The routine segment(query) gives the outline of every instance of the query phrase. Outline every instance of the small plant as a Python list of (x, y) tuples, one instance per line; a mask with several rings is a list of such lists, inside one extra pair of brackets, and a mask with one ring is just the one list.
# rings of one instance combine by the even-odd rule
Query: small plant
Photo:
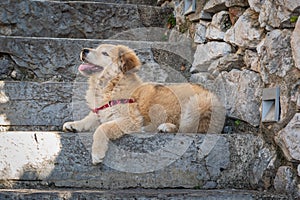
[(293, 23), (297, 22), (298, 18), (298, 16), (291, 16), (290, 18), (290, 22)]
[(239, 120), (235, 120), (234, 122), (235, 126), (239, 126), (241, 123), (241, 121)]
[(168, 21), (168, 28), (171, 29), (176, 26), (176, 17), (175, 19), (174, 15), (169, 15), (168, 19), (167, 23)]
[(195, 186), (194, 185), (193, 189), (198, 190), (202, 189), (201, 188), (201, 186), (199, 185)]

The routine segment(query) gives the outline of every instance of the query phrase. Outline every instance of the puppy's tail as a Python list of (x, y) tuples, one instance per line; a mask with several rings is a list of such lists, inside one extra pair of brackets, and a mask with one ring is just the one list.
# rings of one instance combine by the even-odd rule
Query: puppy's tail
[(226, 116), (225, 115), (225, 109), (224, 107), (217, 97), (217, 96), (206, 90), (205, 92), (198, 94), (193, 95), (185, 105), (182, 110), (181, 121), (179, 132), (192, 133), (221, 133), (224, 125)]

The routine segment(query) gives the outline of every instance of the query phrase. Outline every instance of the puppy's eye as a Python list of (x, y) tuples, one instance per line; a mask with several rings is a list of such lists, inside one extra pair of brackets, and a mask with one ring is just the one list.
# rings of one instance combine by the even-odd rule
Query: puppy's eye
[(110, 55), (106, 52), (102, 52), (102, 53), (104, 56), (108, 56)]

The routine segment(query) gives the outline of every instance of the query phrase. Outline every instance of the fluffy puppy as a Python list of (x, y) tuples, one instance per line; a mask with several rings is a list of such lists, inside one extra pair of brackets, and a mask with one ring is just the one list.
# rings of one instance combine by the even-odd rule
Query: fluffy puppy
[(111, 139), (116, 139), (125, 134), (129, 134), (135, 132), (153, 132), (157, 131), (161, 132), (202, 133), (221, 133), (225, 119), (225, 109), (215, 95), (200, 85), (187, 83), (166, 85), (155, 83), (144, 83), (136, 74), (141, 65), (140, 61), (132, 49), (121, 45), (102, 44), (98, 48), (94, 49), (85, 48), (80, 52), (81, 59), (84, 63), (79, 66), (79, 71), (84, 75), (89, 77), (89, 88), (86, 95), (86, 99), (91, 111), (85, 118), (79, 121), (68, 122), (63, 125), (63, 130), (75, 132), (94, 130), (92, 150), (92, 161), (94, 165), (102, 162), (108, 147), (108, 141)]

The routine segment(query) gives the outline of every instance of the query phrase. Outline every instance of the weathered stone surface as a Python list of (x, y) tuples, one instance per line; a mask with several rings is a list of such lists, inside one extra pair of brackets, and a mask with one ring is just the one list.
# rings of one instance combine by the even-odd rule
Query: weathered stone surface
[(12, 74), (14, 67), (13, 68), (14, 63), (13, 62), (10, 58), (9, 55), (0, 53), (0, 80), (2, 80), (8, 77)]
[[(93, 0), (93, 2), (97, 2), (110, 3), (114, 3), (131, 4), (138, 4), (153, 5), (153, 6), (156, 5), (157, 1), (158, 0)], [(71, 1), (78, 1), (76, 0), (68, 0)], [(84, 1), (91, 1), (89, 0), (81, 0)], [(58, 0), (61, 1), (67, 1), (65, 0)], [(45, 1), (49, 1), (51, 0), (47, 0)]]
[(291, 43), (292, 53), (295, 64), (295, 65), (299, 70), (300, 68), (300, 46), (299, 48), (300, 40), (300, 20), (298, 19), (294, 30), (291, 37)]
[(232, 53), (224, 56), (213, 62), (210, 66), (208, 70), (212, 75), (216, 77), (218, 76), (220, 72), (225, 71), (230, 71), (233, 69), (242, 69), (245, 65), (243, 61), (242, 56), (238, 54), (232, 54)]
[(157, 200), (161, 199), (168, 200), (180, 200), (184, 199), (195, 200), (213, 200), (217, 199), (244, 200), (249, 200), (258, 199), (265, 200), (269, 199), (276, 200), (288, 200), (288, 196), (284, 195), (265, 192), (260, 192), (252, 190), (206, 190), (184, 189), (139, 189), (115, 190), (98, 190), (66, 189), (52, 189), (51, 191), (47, 190), (30, 189), (17, 190), (10, 189), (8, 190), (0, 190), (0, 199), (6, 199), (8, 198), (21, 200), (38, 199), (65, 200), (65, 199), (72, 200), (84, 199), (88, 200), (99, 199), (120, 199), (124, 200), (141, 199), (150, 199)]
[[(153, 54), (153, 58), (155, 62), (160, 64), (160, 68), (164, 70), (164, 73), (167, 77), (163, 80), (159, 82), (174, 82), (172, 83), (179, 82), (177, 83), (183, 82), (187, 82), (189, 79), (191, 75), (190, 70), (192, 64), (188, 58), (188, 56), (184, 57), (181, 55), (176, 54), (169, 50), (165, 50), (152, 48), (151, 50)], [(154, 76), (150, 76), (145, 72), (144, 71), (142, 76), (145, 81), (148, 75), (150, 78), (149, 81), (154, 81), (153, 77), (160, 77), (163, 75), (158, 73), (158, 74)], [(154, 69), (150, 72), (151, 69), (148, 69), (149, 73), (153, 73), (157, 73), (155, 69)], [(185, 52), (187, 52), (189, 47), (185, 47)], [(146, 68), (145, 66), (142, 70)], [(168, 76), (171, 75), (172, 73), (172, 76)]]
[(248, 68), (254, 71), (259, 72), (260, 72), (260, 70), (259, 57), (257, 52), (250, 50), (245, 50), (245, 53), (243, 57), (244, 62), (247, 68)]
[(79, 38), (108, 38), (118, 33), (129, 29), (141, 27), (163, 27), (166, 25), (168, 17), (172, 12), (172, 10), (168, 8), (163, 8), (139, 5), (121, 4), (110, 4), (98, 2), (66, 2), (44, 1), (32, 1), (10, 0), (1, 2), (0, 13), (2, 13), (2, 17), (0, 19), (0, 35), (40, 37)]
[[(300, 76), (300, 72), (295, 66), (292, 54), (291, 43), (291, 30), (285, 29), (281, 30), (277, 29), (268, 33), (265, 38), (260, 44), (257, 49), (258, 55), (259, 55), (260, 71), (261, 76), (264, 83), (268, 84), (272, 87), (280, 86), (280, 105), (281, 109), (280, 116), (280, 121), (285, 120), (291, 110), (290, 105), (291, 101), (290, 100), (291, 96), (290, 92), (292, 89), (294, 84), (299, 80)], [(285, 124), (289, 123), (287, 121)]]
[(256, 47), (260, 42), (264, 36), (264, 29), (260, 28), (259, 26), (257, 13), (256, 13), (250, 9), (247, 9), (239, 18), (234, 25), (234, 26), (229, 29), (226, 33), (224, 39), (225, 41), (236, 45), (240, 47), (252, 49)]
[[(14, 37), (0, 37), (1, 43), (1, 51), (3, 56), (0, 64), (3, 64), (5, 70), (0, 70), (2, 80), (50, 81), (72, 81), (84, 78), (79, 74), (77, 69), (81, 62), (79, 58), (79, 53), (83, 47), (90, 47), (94, 48), (103, 43), (118, 44), (126, 45), (134, 49), (143, 64), (157, 65), (161, 73), (157, 73), (154, 77), (147, 74), (147, 66), (142, 66), (140, 76), (146, 80), (166, 82), (176, 81), (178, 76), (181, 74), (181, 71), (176, 71), (182, 64), (180, 59), (184, 59), (191, 63), (193, 52), (189, 44), (182, 42), (161, 42), (142, 42), (109, 40), (91, 40), (69, 39), (34, 38)], [(159, 52), (159, 50), (166, 51), (179, 56), (173, 56), (174, 62), (177, 65), (166, 65), (166, 63), (156, 63), (153, 57), (152, 48)], [(163, 68), (156, 64), (165, 65)], [(170, 74), (174, 74), (174, 78), (171, 78)], [(172, 39), (177, 38), (172, 35)], [(165, 73), (167, 67), (168, 73)]]
[(109, 38), (109, 39), (114, 40), (122, 40), (141, 41), (155, 41), (168, 42), (169, 40), (171, 30), (166, 28), (154, 27), (144, 27), (142, 28), (136, 28), (125, 31), (123, 31), (119, 33), (117, 33)]
[[(103, 164), (96, 166), (92, 166), (90, 153), (92, 138), (92, 133), (81, 133), (77, 134), (69, 133), (41, 132), (2, 132), (0, 136), (0, 157), (1, 187), (8, 187), (17, 188), (19, 183), (26, 183), (27, 187), (34, 187), (51, 185), (58, 187), (81, 187), (110, 189), (133, 188), (137, 187), (148, 188), (176, 188), (180, 187), (189, 188), (235, 188), (252, 189), (259, 188), (258, 184), (250, 183), (252, 179), (263, 181), (263, 174), (270, 170), (269, 164), (273, 162), (270, 154), (263, 154), (259, 152), (267, 150), (274, 153), (273, 148), (264, 143), (262, 138), (249, 134), (240, 135), (182, 134), (136, 134), (124, 136), (120, 139), (110, 142), (108, 151)], [(260, 174), (250, 173), (257, 169), (256, 162), (267, 163), (259, 166)]]
[(292, 68), (294, 64), (292, 53), (290, 39), (291, 41), (291, 31), (286, 29), (282, 30), (277, 29), (268, 33), (265, 38), (258, 47), (257, 49), (260, 59), (260, 67), (261, 71), (262, 79), (265, 83), (269, 83), (270, 79), (270, 76), (274, 75), (281, 78), (285, 77)]
[(194, 38), (194, 42), (198, 44), (202, 44), (206, 42), (206, 34), (207, 26), (207, 22), (204, 22), (202, 21), (196, 25), (196, 29)]
[[(3, 129), (24, 130), (28, 129), (35, 130), (33, 129), (52, 130), (60, 130), (63, 122), (71, 120), (73, 116), (71, 107), (73, 92), (73, 86), (69, 83), (46, 83), (22, 82), (0, 82), (0, 108), (1, 112), (0, 119), (0, 125)], [(86, 107), (84, 103), (81, 107)], [(81, 97), (84, 98), (84, 93)]]
[(244, 13), (245, 9), (246, 8), (235, 6), (234, 7), (230, 7), (229, 10), (229, 15), (231, 23), (232, 24), (234, 25), (239, 18)]
[(253, 126), (258, 126), (260, 122), (260, 110), (262, 90), (262, 82), (259, 74), (249, 70), (243, 70), (233, 69), (229, 72), (223, 71), (215, 78), (210, 74), (205, 73), (201, 73), (193, 74), (190, 81), (202, 84), (206, 87), (215, 92), (223, 103), (227, 111), (227, 115), (247, 122)]
[(276, 176), (274, 180), (274, 187), (277, 192), (284, 194), (288, 194), (292, 195), (293, 193), (295, 196), (296, 187), (297, 189), (296, 180), (296, 176), (291, 167), (287, 166), (280, 166), (276, 174)]
[(225, 3), (226, 7), (240, 6), (241, 7), (247, 7), (249, 6), (248, 1), (249, 0), (227, 0)]
[(207, 12), (205, 12), (202, 10), (199, 14), (199, 19), (202, 20), (211, 20), (212, 18), (212, 14)]
[(231, 26), (231, 24), (228, 11), (222, 11), (217, 13), (213, 16), (212, 21), (208, 26), (206, 32), (206, 37), (211, 40), (223, 40), (225, 33)]
[(211, 63), (219, 58), (228, 54), (232, 52), (232, 47), (228, 44), (224, 42), (210, 42), (206, 44), (202, 44), (198, 45), (194, 56), (194, 61), (192, 65), (191, 72), (195, 72), (206, 71)]
[(226, 0), (210, 0), (209, 2), (208, 0), (203, 9), (206, 12), (212, 13), (216, 13), (223, 10), (226, 10), (226, 6), (225, 5)]
[(267, 30), (271, 30), (275, 28), (281, 28), (294, 27), (295, 23), (291, 23), (290, 18), (293, 16), (299, 16), (300, 12), (300, 2), (298, 1), (284, 0), (275, 0), (277, 1), (269, 0), (265, 0), (263, 4), (260, 0), (249, 0), (249, 4), (251, 8), (252, 9), (259, 13), (259, 22), (261, 27), (265, 27)]
[(236, 117), (245, 121), (249, 123), (254, 126), (258, 126), (260, 122), (260, 108), (262, 89), (262, 82), (259, 74), (252, 71), (246, 70), (238, 70), (234, 69), (229, 72), (223, 72), (217, 77), (216, 81), (218, 94), (223, 97), (223, 102), (225, 102), (225, 108), (227, 109), (227, 113), (231, 116)]
[(299, 162), (300, 160), (300, 148), (299, 144), (300, 138), (299, 132), (300, 134), (300, 113), (296, 113), (292, 119), (285, 128), (278, 133), (277, 133), (275, 137), (275, 141), (281, 148), (284, 153), (285, 157), (290, 161), (295, 161)]

